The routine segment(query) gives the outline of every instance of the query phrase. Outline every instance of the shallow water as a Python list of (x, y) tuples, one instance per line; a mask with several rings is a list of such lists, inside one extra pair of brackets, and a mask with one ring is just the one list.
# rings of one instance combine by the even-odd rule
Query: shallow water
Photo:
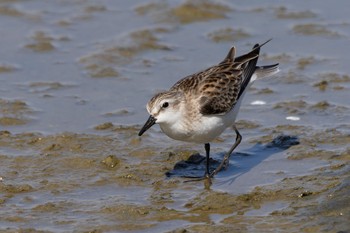
[[(348, 51), (350, 34), (349, 3), (343, 0), (331, 5), (328, 1), (228, 1), (107, 1), (77, 0), (41, 1), (0, 1), (0, 161), (0, 231), (5, 232), (273, 232), (349, 232), (349, 207), (350, 115), (349, 105), (350, 73)], [(274, 39), (263, 47), (259, 64), (280, 63), (281, 72), (273, 78), (256, 82), (244, 98), (237, 125), (244, 139), (230, 160), (230, 168), (218, 174), (210, 187), (204, 182), (184, 183), (185, 178), (165, 176), (179, 161), (186, 160), (195, 152), (204, 153), (203, 146), (174, 141), (166, 137), (156, 125), (140, 138), (136, 135), (147, 117), (145, 103), (158, 91), (167, 89), (179, 79), (221, 61), (233, 44), (241, 55), (254, 45), (270, 38)], [(213, 159), (220, 160), (223, 154), (233, 143), (235, 135), (233, 130), (229, 129), (212, 144)], [(270, 143), (280, 135), (295, 136), (300, 144), (281, 148)]]

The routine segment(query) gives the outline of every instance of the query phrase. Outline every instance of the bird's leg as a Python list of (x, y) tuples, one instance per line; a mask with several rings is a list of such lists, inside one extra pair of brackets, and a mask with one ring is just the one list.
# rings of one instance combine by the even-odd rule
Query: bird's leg
[(222, 161), (218, 167), (211, 173), (210, 172), (210, 177), (212, 177), (218, 173), (221, 169), (228, 166), (229, 160), (230, 157), (235, 148), (239, 145), (242, 139), (242, 137), (239, 132), (235, 126), (233, 126), (234, 129), (236, 133), (236, 140), (232, 147), (230, 149), (225, 155)]
[(206, 153), (206, 166), (205, 177), (208, 177), (206, 178), (210, 177), (210, 145), (209, 143), (205, 143), (204, 145)]
[(197, 178), (184, 181), (184, 182), (188, 183), (186, 182), (191, 182), (203, 180), (207, 179), (209, 180), (208, 184), (211, 184), (211, 180), (210, 178), (212, 177), (210, 173), (210, 145), (209, 143), (205, 143), (204, 145), (206, 153), (206, 168), (204, 176), (202, 177)]

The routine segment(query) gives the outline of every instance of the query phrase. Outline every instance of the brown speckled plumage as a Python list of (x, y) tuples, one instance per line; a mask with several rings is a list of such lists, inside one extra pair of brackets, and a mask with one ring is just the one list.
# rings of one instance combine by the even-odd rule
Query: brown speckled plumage
[(255, 61), (253, 65), (255, 70), (256, 61), (258, 58), (259, 48), (254, 49), (249, 53), (243, 56), (234, 59), (235, 49), (236, 48), (232, 47), (227, 56), (222, 62), (217, 65), (184, 78), (178, 81), (174, 86), (170, 88), (170, 91), (181, 91), (185, 93), (196, 92), (191, 94), (193, 97), (193, 94), (199, 96), (199, 102), (201, 105), (200, 111), (203, 115), (218, 114), (223, 114), (229, 111), (233, 108), (239, 97), (240, 92), (243, 87), (242, 84), (245, 79), (250, 79), (250, 77), (245, 76), (244, 70), (248, 67), (250, 61)]

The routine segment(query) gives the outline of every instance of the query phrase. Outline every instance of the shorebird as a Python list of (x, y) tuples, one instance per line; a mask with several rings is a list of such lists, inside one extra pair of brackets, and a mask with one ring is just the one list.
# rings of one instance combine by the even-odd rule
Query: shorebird
[[(218, 64), (196, 73), (188, 76), (178, 81), (167, 91), (156, 94), (147, 104), (147, 110), (150, 115), (148, 119), (138, 134), (140, 136), (147, 130), (155, 124), (158, 124), (163, 132), (172, 139), (189, 142), (203, 143), (206, 151), (206, 168), (204, 177), (211, 178), (215, 175), (222, 169), (228, 166), (230, 156), (236, 147), (240, 144), (242, 137), (235, 125), (235, 121), (243, 98), (248, 89), (255, 80), (273, 75), (279, 72), (278, 64), (263, 66), (257, 66), (257, 62), (259, 58), (260, 48), (271, 40), (271, 39), (260, 45), (256, 43), (251, 51), (241, 56), (235, 58), (236, 49), (233, 45), (224, 60)], [(210, 171), (209, 161), (210, 155), (210, 142), (221, 134), (227, 127), (233, 127), (236, 133), (236, 140), (219, 165), (215, 170)]]

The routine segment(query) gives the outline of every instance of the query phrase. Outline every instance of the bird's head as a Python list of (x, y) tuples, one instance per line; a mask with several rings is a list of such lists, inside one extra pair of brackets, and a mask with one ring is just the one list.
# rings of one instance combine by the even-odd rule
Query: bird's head
[(180, 106), (182, 101), (183, 95), (181, 92), (173, 91), (169, 91), (167, 92), (162, 92), (155, 95), (148, 103), (146, 107), (148, 112), (150, 115), (148, 119), (140, 131), (138, 135), (140, 136), (151, 127), (155, 124), (170, 124), (168, 125), (174, 124), (178, 121), (181, 116)]

